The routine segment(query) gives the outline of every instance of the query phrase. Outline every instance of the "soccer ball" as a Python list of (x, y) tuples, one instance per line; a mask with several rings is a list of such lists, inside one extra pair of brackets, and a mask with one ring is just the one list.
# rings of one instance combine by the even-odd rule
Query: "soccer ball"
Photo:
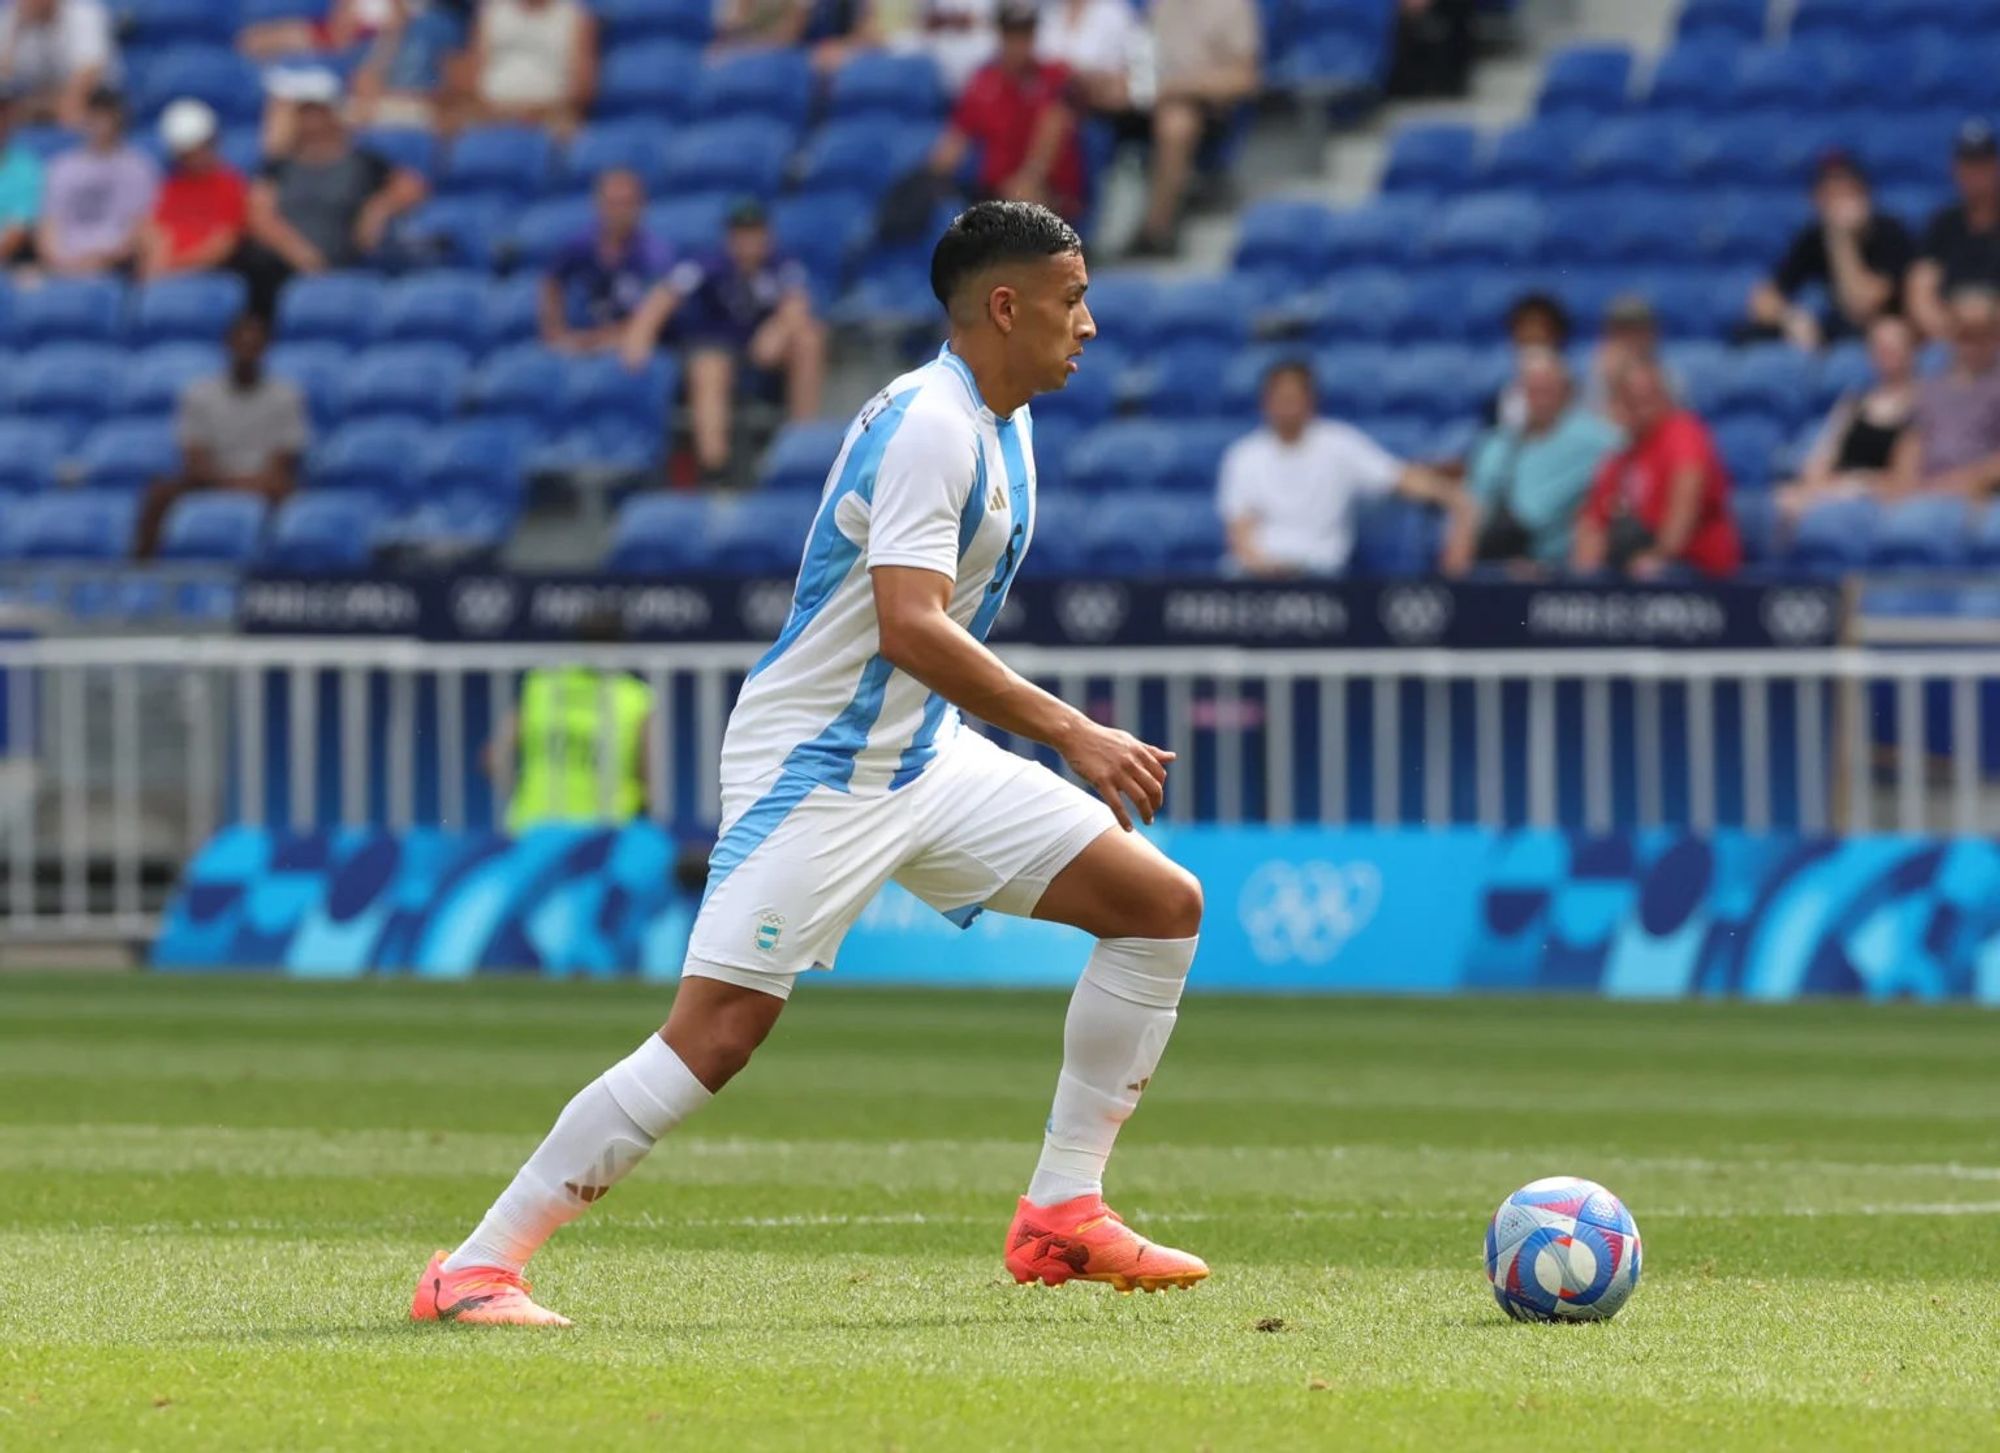
[(1620, 1200), (1596, 1182), (1574, 1177), (1550, 1177), (1531, 1182), (1504, 1200), (1490, 1221), (1485, 1240), (1486, 1269), (1498, 1304), (1512, 1318), (1523, 1321), (1584, 1321), (1609, 1319), (1625, 1304), (1638, 1282), (1641, 1270), (1641, 1239), (1634, 1220)]

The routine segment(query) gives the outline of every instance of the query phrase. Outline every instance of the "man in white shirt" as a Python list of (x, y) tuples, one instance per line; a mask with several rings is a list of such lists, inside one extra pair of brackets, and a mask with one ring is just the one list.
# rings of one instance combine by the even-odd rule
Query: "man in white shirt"
[(1320, 418), (1311, 370), (1301, 362), (1280, 362), (1265, 377), (1262, 404), (1266, 426), (1236, 442), (1223, 458), (1217, 504), (1227, 528), (1231, 566), (1249, 575), (1267, 577), (1344, 574), (1355, 546), (1357, 510), (1362, 502), (1396, 492), (1427, 503), (1448, 506), (1455, 491), (1451, 481), (1431, 469), (1399, 460), (1352, 425)]
[(100, 0), (16, 0), (10, 5), (0, 5), (0, 86), (19, 97), (23, 121), (56, 123), (74, 129), (82, 129), (88, 97), (100, 86), (118, 80), (110, 19)]
[(1084, 104), (1095, 112), (1123, 113), (1134, 106), (1129, 81), (1141, 47), (1147, 43), (1145, 32), (1129, 0), (1051, 0), (1042, 9), (1036, 35), (1036, 54), (1041, 61), (1063, 65), (1070, 71)]

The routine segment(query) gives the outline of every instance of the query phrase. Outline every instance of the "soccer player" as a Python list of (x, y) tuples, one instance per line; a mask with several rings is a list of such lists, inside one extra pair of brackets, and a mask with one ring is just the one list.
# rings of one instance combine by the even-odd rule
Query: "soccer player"
[[(679, 988), (664, 1026), (578, 1094), (468, 1239), (424, 1268), (411, 1308), (413, 1319), (566, 1326), (566, 1319), (532, 1301), (521, 1268), (550, 1234), (583, 1212), (742, 1069), (776, 1022), (800, 972), (832, 968), (841, 939), (868, 902), (891, 879), (963, 926), (984, 908), (1074, 925), (1098, 939), (1068, 1007), (1059, 1080), (1039, 1162), (1006, 1236), (1004, 1262), (1018, 1282), (1104, 1281), (1124, 1290), (1193, 1285), (1208, 1274), (1200, 1258), (1140, 1238), (1103, 1203), (1101, 1177), (1121, 1125), (1135, 1109), (1171, 1033), (1201, 921), (1200, 885), (1131, 828), (1159, 810), (1171, 754), (1096, 721), (1009, 670), (984, 644), (1033, 534), (1035, 481), (1029, 398), (1064, 386), (1094, 331), (1081, 240), (1066, 222), (1037, 204), (991, 201), (963, 212), (935, 248), (931, 285), (949, 315), (950, 341), (936, 358), (875, 395), (851, 426), (806, 543), (792, 610), (779, 639), (750, 672), (730, 719), (721, 756), (724, 820)], [(1096, 796), (961, 726), (960, 711), (1055, 748)]]

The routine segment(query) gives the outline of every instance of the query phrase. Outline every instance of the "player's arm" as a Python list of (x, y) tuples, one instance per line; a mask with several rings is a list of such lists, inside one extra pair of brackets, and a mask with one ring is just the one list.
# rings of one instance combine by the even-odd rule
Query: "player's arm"
[(1167, 765), (1175, 754), (1150, 746), (1125, 732), (1102, 725), (1015, 672), (947, 614), (954, 581), (950, 577), (928, 568), (883, 565), (871, 571), (880, 635), (879, 649), (886, 660), (966, 712), (1001, 729), (1052, 746), (1111, 807), (1121, 826), (1129, 831), (1133, 825), (1127, 800), (1149, 824), (1162, 804)]

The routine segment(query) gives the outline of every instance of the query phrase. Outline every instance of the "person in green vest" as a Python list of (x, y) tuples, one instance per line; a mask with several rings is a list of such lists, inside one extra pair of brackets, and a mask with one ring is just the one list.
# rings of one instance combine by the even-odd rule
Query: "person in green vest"
[(650, 799), (650, 741), (655, 704), (652, 689), (627, 672), (579, 665), (534, 668), (524, 674), (517, 710), (510, 712), (486, 750), (487, 774), (499, 782), (503, 763), (512, 765), (513, 789), (506, 816), (507, 831), (517, 836), (534, 827), (552, 823), (624, 823), (645, 813)]

